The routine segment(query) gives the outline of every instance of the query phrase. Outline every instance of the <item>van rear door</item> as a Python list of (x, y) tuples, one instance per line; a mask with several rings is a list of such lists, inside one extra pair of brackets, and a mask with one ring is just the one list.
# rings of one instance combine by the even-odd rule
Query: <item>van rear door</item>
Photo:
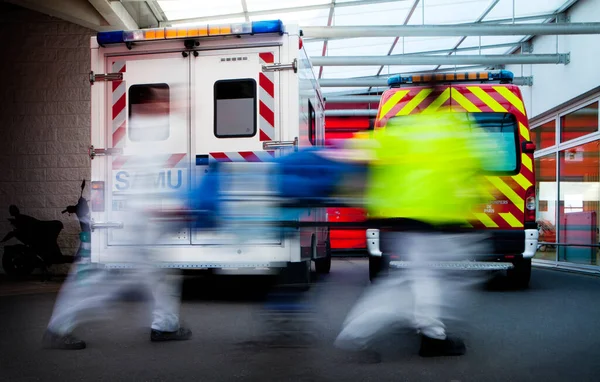
[[(199, 56), (192, 59), (192, 87), (191, 100), (192, 142), (191, 149), (194, 160), (191, 180), (197, 186), (208, 170), (208, 164), (213, 161), (229, 163), (227, 168), (236, 172), (233, 181), (225, 191), (242, 192), (241, 199), (254, 192), (258, 198), (273, 189), (267, 182), (266, 163), (274, 158), (276, 152), (263, 150), (263, 141), (280, 140), (279, 103), (279, 72), (262, 72), (262, 66), (279, 61), (279, 47), (261, 47), (199, 52)], [(275, 217), (268, 201), (251, 201), (226, 202), (222, 217), (233, 219), (238, 222), (242, 219), (256, 219), (260, 213), (264, 219), (271, 219)], [(232, 232), (222, 229), (210, 232), (198, 229), (192, 231), (192, 244), (209, 245), (230, 243), (233, 238)], [(279, 231), (255, 229), (252, 233), (246, 231), (252, 238), (252, 244), (279, 244), (282, 240)]]
[[(141, 244), (141, 235), (130, 228), (136, 223), (128, 210), (136, 192), (159, 194), (156, 202), (163, 206), (169, 199), (169, 195), (187, 188), (190, 164), (189, 153), (189, 58), (182, 57), (181, 53), (170, 53), (108, 58), (106, 65), (115, 72), (123, 72), (123, 81), (113, 82), (107, 86), (107, 131), (112, 139), (112, 147), (122, 149), (122, 155), (107, 156), (108, 190), (106, 209), (106, 220), (124, 222), (124, 229), (107, 229), (108, 245)], [(188, 228), (182, 227), (180, 231), (167, 233), (158, 240), (158, 244), (191, 244)], [(140, 182), (148, 179), (142, 178), (139, 174), (150, 172), (149, 181), (139, 188)]]

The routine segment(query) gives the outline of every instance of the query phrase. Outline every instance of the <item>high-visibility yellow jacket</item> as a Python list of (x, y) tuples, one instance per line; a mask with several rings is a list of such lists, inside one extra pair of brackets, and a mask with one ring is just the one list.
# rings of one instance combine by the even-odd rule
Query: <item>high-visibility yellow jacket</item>
[(483, 178), (482, 169), (484, 165), (486, 145), (484, 141), (486, 137), (471, 130), (463, 115), (450, 113), (441, 113), (399, 117), (389, 120), (384, 128), (371, 133), (371, 137), (354, 143), (354, 147), (360, 147), (363, 153), (368, 152), (370, 167), (366, 196), (367, 210), (371, 218), (407, 218), (421, 221), (431, 224), (463, 224), (468, 221), (475, 206), (488, 201), (490, 195)]

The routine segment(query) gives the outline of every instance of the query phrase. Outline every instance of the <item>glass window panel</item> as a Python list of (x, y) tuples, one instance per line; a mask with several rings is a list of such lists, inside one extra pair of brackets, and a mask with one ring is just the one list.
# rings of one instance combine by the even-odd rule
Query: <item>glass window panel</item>
[[(218, 24), (237, 23), (241, 23), (245, 22), (245, 19), (242, 15), (241, 17), (233, 18), (219, 18), (211, 19), (207, 21), (204, 21), (200, 24)], [(177, 24), (178, 27), (195, 26), (196, 26), (200, 23), (197, 22), (185, 22), (187, 23), (183, 23)]]
[[(494, 48), (482, 50), (481, 53), (483, 55), (503, 55), (510, 48), (506, 47), (502, 48), (503, 47), (499, 48)], [(453, 53), (456, 55), (478, 55), (480, 51), (476, 50), (471, 50), (469, 51), (460, 51)]]
[(326, 56), (354, 56), (383, 55), (387, 55), (395, 38), (354, 38), (350, 39), (329, 40), (327, 50)]
[(128, 99), (129, 103), (128, 114), (128, 136), (131, 141), (163, 141), (169, 138), (170, 132), (170, 89), (167, 83), (156, 83), (152, 84), (138, 84), (130, 86), (128, 92)]
[[(516, 47), (524, 36), (481, 36), (481, 46), (501, 44), (514, 43)], [(480, 44), (479, 37), (475, 36), (468, 36), (463, 42), (460, 46), (461, 48), (472, 47), (478, 48)], [(501, 53), (490, 53), (490, 49), (483, 49), (481, 54), (503, 54), (512, 47), (503, 47)], [(468, 54), (477, 54), (478, 49), (470, 50)]]
[(214, 88), (215, 105), (214, 128), (214, 135), (219, 138), (251, 137), (256, 134), (257, 115), (256, 94), (256, 83), (254, 79), (237, 79), (235, 80), (220, 80), (215, 83)]
[[(595, 141), (560, 151), (559, 156), (560, 185), (559, 224), (559, 243), (586, 245), (599, 243), (598, 232), (598, 218), (600, 213), (599, 204), (600, 195), (599, 160), (599, 147), (600, 141)], [(598, 265), (598, 248), (581, 246), (563, 246), (559, 248), (558, 260), (576, 263)]]
[(381, 75), (407, 74), (422, 72), (433, 71), (436, 66), (430, 65), (424, 65), (412, 66), (408, 65), (398, 66), (393, 65), (391, 66), (384, 66), (383, 71), (382, 69)]
[[(367, 94), (369, 87), (324, 87), (322, 89), (323, 93), (329, 96), (336, 95), (344, 95), (363, 94)], [(371, 91), (376, 92), (376, 88), (372, 88)], [(382, 91), (388, 88), (381, 88)]]
[(303, 42), (304, 47), (309, 57), (321, 56), (322, 55), (323, 45), (323, 41), (318, 41), (313, 42)]
[[(515, 0), (515, 17), (531, 16), (552, 13), (564, 4), (566, 0), (546, 0), (542, 1), (520, 0)], [(509, 18), (511, 18), (513, 14), (513, 0), (501, 0), (484, 19), (485, 21)]]
[(328, 66), (323, 68), (323, 73), (322, 78), (340, 78), (359, 77), (376, 76), (379, 67), (375, 66), (350, 66), (334, 67)]
[(464, 64), (466, 65), (444, 65), (440, 66), (439, 70), (446, 70), (447, 73), (449, 69), (454, 69), (457, 71), (476, 71), (485, 70), (485, 66), (470, 65)]
[(563, 142), (573, 139), (598, 131), (598, 102), (589, 105), (575, 111), (560, 118), (560, 125), (561, 137), (560, 141)]
[[(535, 159), (536, 188), (537, 204), (536, 213), (537, 215), (536, 220), (538, 224), (540, 233), (539, 242), (557, 243), (556, 217), (557, 199), (556, 166), (556, 153), (552, 153)], [(550, 244), (540, 244), (536, 253), (535, 257), (539, 259), (547, 260), (556, 261), (556, 245)]]
[[(275, 11), (279, 9), (291, 8), (307, 6), (322, 5), (327, 6), (332, 2), (329, 0), (279, 0), (275, 2), (271, 0), (246, 0), (247, 9), (251, 12), (256, 11), (260, 11), (271, 10)], [(242, 1), (236, 0), (240, 3)]]
[(409, 13), (412, 3), (408, 1), (401, 1), (378, 4), (371, 4), (359, 6), (354, 6), (336, 7), (334, 15), (333, 24), (338, 26), (343, 25), (395, 25), (402, 24)]
[(212, 3), (208, 8), (204, 2), (187, 0), (189, 1), (157, 1), (165, 14), (168, 20), (172, 20), (223, 15), (244, 12), (240, 0), (221, 0)]
[(556, 129), (556, 123), (554, 119), (542, 125), (538, 126), (531, 130), (531, 134), (532, 140), (536, 145), (536, 149), (538, 150), (550, 147), (555, 145)]
[(286, 24), (295, 24), (303, 26), (323, 26), (327, 25), (329, 13), (329, 9), (316, 9), (318, 10), (300, 11), (282, 11), (264, 14), (249, 17), (251, 21), (256, 21), (276, 19), (280, 19)]
[(482, 112), (480, 113), (467, 113), (468, 118), (471, 123), (473, 128), (483, 129), (491, 140), (490, 144), (494, 146), (489, 148), (490, 152), (490, 160), (485, 163), (484, 170), (490, 173), (516, 173), (518, 160), (517, 154), (518, 150), (517, 120), (511, 113), (498, 113)]
[[(425, 24), (446, 24), (467, 23), (474, 22), (484, 11), (489, 4), (489, 0), (425, 0), (425, 16), (424, 18)], [(416, 25), (423, 24), (422, 7), (422, 2), (417, 7), (409, 23), (411, 25)]]
[(454, 48), (461, 38), (453, 35), (453, 37), (405, 37), (404, 39), (400, 38), (394, 49), (393, 54), (424, 52), (435, 50), (450, 49)]

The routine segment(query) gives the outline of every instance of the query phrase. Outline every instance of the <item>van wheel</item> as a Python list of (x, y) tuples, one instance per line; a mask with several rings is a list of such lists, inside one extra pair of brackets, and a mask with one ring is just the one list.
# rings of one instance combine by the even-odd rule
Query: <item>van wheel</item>
[(329, 238), (328, 238), (326, 242), (326, 256), (322, 258), (315, 259), (315, 269), (318, 274), (328, 274), (330, 273), (332, 257), (331, 256), (331, 246)]
[(514, 268), (507, 271), (507, 275), (510, 282), (516, 287), (520, 289), (528, 289), (531, 276), (531, 259), (520, 259), (513, 261)]
[(298, 262), (288, 262), (286, 267), (282, 270), (281, 279), (280, 283), (287, 286), (302, 290), (307, 290), (310, 288), (311, 278), (311, 266), (312, 262), (309, 260)]

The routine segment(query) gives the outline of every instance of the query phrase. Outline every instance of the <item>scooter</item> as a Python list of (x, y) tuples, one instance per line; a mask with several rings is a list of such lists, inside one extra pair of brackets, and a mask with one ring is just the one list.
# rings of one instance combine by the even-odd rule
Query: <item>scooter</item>
[[(42, 221), (27, 215), (21, 214), (17, 206), (11, 204), (9, 211), (12, 218), (8, 219), (14, 228), (0, 242), (5, 242), (12, 238), (19, 240), (22, 244), (8, 245), (4, 247), (4, 254), (2, 258), (2, 267), (8, 276), (16, 278), (22, 278), (31, 274), (37, 268), (41, 269), (43, 281), (48, 278), (48, 267), (57, 264), (70, 264), (74, 262), (76, 256), (63, 256), (57, 241), (58, 237), (64, 226), (60, 220)], [(82, 195), (86, 183), (84, 179), (81, 185), (81, 195), (76, 205), (67, 206), (61, 213), (76, 214), (80, 222), (81, 231), (89, 231), (89, 209), (87, 201)]]

